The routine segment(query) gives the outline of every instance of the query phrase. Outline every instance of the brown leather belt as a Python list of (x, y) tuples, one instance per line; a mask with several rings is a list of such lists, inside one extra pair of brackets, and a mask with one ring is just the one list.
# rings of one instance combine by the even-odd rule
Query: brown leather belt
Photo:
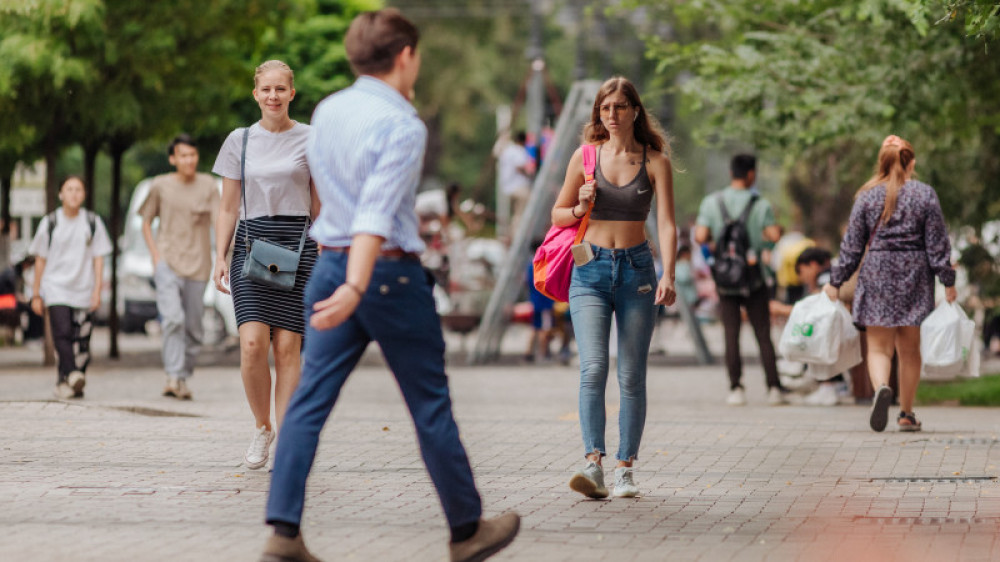
[[(405, 251), (395, 247), (394, 249), (380, 250), (378, 256), (379, 258), (396, 259), (405, 259), (419, 261), (419, 255), (415, 253)], [(322, 251), (327, 251), (348, 254), (351, 248), (350, 246), (321, 246)]]

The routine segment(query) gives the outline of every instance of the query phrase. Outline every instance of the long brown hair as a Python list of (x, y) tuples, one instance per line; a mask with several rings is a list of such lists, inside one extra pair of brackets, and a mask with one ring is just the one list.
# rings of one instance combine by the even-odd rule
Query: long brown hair
[(610, 134), (603, 124), (600, 118), (600, 107), (606, 97), (620, 91), (638, 112), (633, 129), (634, 138), (641, 146), (647, 146), (661, 152), (670, 157), (670, 149), (667, 136), (656, 119), (648, 114), (641, 101), (636, 88), (628, 79), (618, 76), (610, 79), (603, 83), (596, 95), (592, 111), (591, 121), (586, 124), (583, 134), (583, 142), (587, 144), (597, 144), (602, 143), (610, 139)]
[(878, 155), (878, 159), (873, 176), (857, 191), (859, 195), (879, 185), (885, 185), (886, 191), (885, 203), (880, 220), (883, 224), (887, 224), (895, 210), (900, 189), (905, 184), (907, 170), (915, 158), (914, 150), (909, 142), (894, 135), (891, 135), (885, 139)]

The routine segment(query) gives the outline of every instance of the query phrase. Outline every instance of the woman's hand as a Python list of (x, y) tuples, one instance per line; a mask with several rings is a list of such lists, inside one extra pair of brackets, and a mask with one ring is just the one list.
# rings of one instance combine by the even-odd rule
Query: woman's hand
[(91, 312), (95, 312), (100, 306), (101, 302), (101, 298), (100, 289), (96, 288), (92, 295), (89, 310)]
[(655, 304), (669, 306), (673, 305), (676, 299), (676, 291), (674, 286), (674, 282), (665, 275), (660, 280), (656, 289)]
[(228, 267), (224, 258), (220, 259), (216, 258), (212, 279), (213, 279), (216, 289), (223, 294), (230, 294), (229, 288)]
[(583, 184), (579, 189), (578, 196), (579, 203), (583, 204), (586, 207), (593, 203), (596, 197), (596, 191), (595, 182), (592, 180)]
[(952, 303), (956, 301), (957, 297), (957, 292), (956, 287), (953, 286), (945, 288), (945, 298), (948, 303)]
[(37, 295), (32, 296), (30, 303), (31, 308), (34, 313), (39, 316), (44, 316), (44, 302), (42, 298), (36, 294)]
[(835, 287), (830, 284), (826, 284), (823, 288), (823, 291), (827, 296), (830, 300), (835, 302), (839, 300), (839, 288)]

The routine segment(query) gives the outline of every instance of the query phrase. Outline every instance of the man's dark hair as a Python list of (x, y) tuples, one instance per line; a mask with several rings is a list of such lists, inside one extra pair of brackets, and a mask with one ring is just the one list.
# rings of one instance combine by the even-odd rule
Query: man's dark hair
[(747, 179), (749, 172), (756, 170), (756, 157), (751, 154), (738, 154), (732, 158), (730, 168), (733, 179)]
[(525, 131), (517, 131), (514, 136), (514, 140), (517, 144), (524, 145), (527, 139)]
[(197, 149), (197, 146), (193, 138), (188, 133), (181, 133), (174, 138), (168, 146), (168, 156), (173, 156), (177, 145), (182, 144), (190, 146), (193, 148)]
[(353, 71), (356, 75), (381, 75), (391, 71), (396, 58), (407, 46), (416, 49), (419, 39), (419, 30), (396, 9), (387, 8), (382, 10), (363, 13), (354, 18), (348, 30), (344, 41), (346, 53)]
[(828, 264), (832, 257), (831, 253), (824, 249), (814, 246), (806, 249), (801, 252), (796, 260), (795, 267), (798, 272), (799, 267), (805, 265), (812, 263), (816, 263), (822, 265)]

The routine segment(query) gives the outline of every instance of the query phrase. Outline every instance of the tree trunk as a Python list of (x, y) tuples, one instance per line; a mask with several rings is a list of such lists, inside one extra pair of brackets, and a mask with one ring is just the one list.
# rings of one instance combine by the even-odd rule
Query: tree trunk
[(13, 170), (13, 165), (10, 168), (4, 167), (0, 170), (0, 264), (6, 264), (10, 262), (10, 231), (11, 215), (10, 210)]
[(83, 165), (84, 163), (84, 175), (83, 177), (86, 189), (85, 207), (90, 210), (94, 210), (94, 204), (96, 187), (95, 183), (96, 165), (96, 161), (100, 148), (100, 142), (95, 142), (91, 141), (84, 144), (83, 148), (84, 152)]
[(121, 194), (121, 166), (124, 153), (131, 143), (120, 139), (111, 141), (110, 148), (112, 163), (112, 181), (110, 215), (110, 237), (112, 242), (111, 267), (111, 302), (109, 318), (110, 342), (109, 357), (117, 360), (120, 356), (118, 347), (119, 321), (117, 308), (118, 296), (118, 265), (119, 249), (118, 244), (122, 229), (120, 194)]
[[(53, 125), (46, 137), (44, 145), (44, 157), (46, 169), (45, 175), (46, 209), (47, 213), (54, 211), (59, 205), (57, 180), (55, 171), (59, 150), (57, 141), (58, 137), (57, 125)], [(43, 366), (54, 366), (56, 363), (54, 345), (51, 332), (51, 327), (46, 311), (45, 331), (43, 351)]]
[(60, 149), (59, 140), (62, 134), (62, 119), (57, 110), (52, 123), (46, 134), (43, 150), (46, 169), (45, 185), (46, 197), (46, 213), (51, 212), (56, 209), (59, 205), (58, 193), (59, 187), (56, 175), (56, 167)]

